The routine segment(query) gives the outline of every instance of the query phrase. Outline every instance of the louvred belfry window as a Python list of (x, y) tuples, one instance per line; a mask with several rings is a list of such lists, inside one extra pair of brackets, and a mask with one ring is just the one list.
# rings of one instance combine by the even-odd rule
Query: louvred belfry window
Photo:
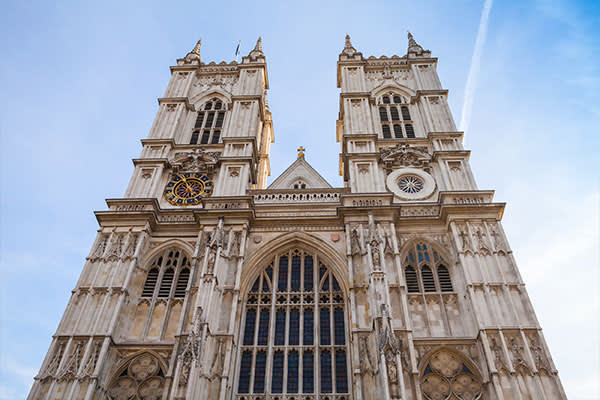
[[(190, 259), (180, 248), (172, 247), (164, 250), (153, 258), (147, 270), (146, 279), (142, 290), (132, 328), (136, 335), (152, 339), (174, 339), (173, 334), (175, 325), (181, 312), (183, 303), (185, 299), (191, 275)], [(170, 318), (163, 318), (166, 314)]]
[(192, 133), (190, 144), (217, 144), (220, 140), (226, 112), (226, 106), (222, 101), (217, 98), (213, 98), (202, 106), (200, 111), (198, 112)]
[(415, 134), (408, 104), (408, 99), (400, 95), (389, 93), (380, 97), (378, 101), (378, 108), (379, 118), (381, 123), (382, 135), (384, 139), (389, 139), (414, 138)]
[(417, 243), (407, 254), (404, 261), (404, 274), (408, 293), (435, 292), (453, 292), (453, 288), (451, 278), (448, 270), (446, 261), (440, 256), (436, 250), (431, 248), (431, 246), (425, 243)]
[(270, 399), (316, 399), (315, 395), (327, 393), (330, 400), (348, 400), (349, 383), (348, 379), (347, 340), (344, 296), (338, 281), (328, 267), (314, 254), (295, 249), (279, 255), (257, 278), (247, 296), (244, 315), (237, 386), (237, 399), (244, 400)]

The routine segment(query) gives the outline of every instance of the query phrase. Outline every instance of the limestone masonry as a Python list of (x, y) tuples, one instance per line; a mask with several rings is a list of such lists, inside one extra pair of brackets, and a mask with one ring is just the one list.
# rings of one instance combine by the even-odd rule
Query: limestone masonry
[(107, 200), (108, 210), (95, 212), (100, 228), (28, 399), (75, 399), (380, 400), (567, 399), (500, 222), (505, 204), (493, 202), (493, 191), (478, 189), (469, 166), (469, 151), (464, 149), (436, 71), (437, 60), (409, 34), (407, 54), (402, 57), (364, 57), (347, 38), (337, 63), (337, 85), (341, 89), (336, 137), (340, 144), (339, 169), (345, 187), (333, 188), (306, 160), (302, 146), (295, 162), (268, 187), (270, 145), (274, 140), (272, 117), (267, 101), (268, 75), (261, 40), (241, 62), (203, 63), (200, 42), (171, 69), (172, 76), (142, 150), (123, 198)]

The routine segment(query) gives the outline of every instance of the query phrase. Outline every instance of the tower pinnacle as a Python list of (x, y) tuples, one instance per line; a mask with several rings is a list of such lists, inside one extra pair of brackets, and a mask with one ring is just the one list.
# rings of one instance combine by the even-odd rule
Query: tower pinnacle
[(198, 63), (199, 65), (201, 62), (200, 50), (201, 48), (202, 41), (200, 38), (196, 44), (192, 51), (191, 51), (185, 56), (184, 60), (186, 64)]
[(412, 34), (408, 31), (408, 53), (412, 53), (419, 54), (423, 53), (423, 48), (417, 43)]
[(345, 39), (345, 43), (344, 48), (342, 52), (342, 54), (345, 54), (351, 57), (358, 51), (353, 47), (353, 46), (351, 42), (350, 35), (348, 34), (346, 34)]

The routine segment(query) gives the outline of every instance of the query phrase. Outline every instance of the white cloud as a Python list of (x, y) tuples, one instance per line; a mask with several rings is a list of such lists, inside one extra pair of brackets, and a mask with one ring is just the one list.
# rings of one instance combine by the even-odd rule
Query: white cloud
[(493, 0), (485, 0), (484, 6), (482, 12), (474, 50), (472, 57), (471, 64), (466, 84), (461, 119), (459, 129), (467, 132), (470, 122), (475, 90), (477, 83), (477, 78), (479, 71), (482, 51), (486, 38), (490, 12), (493, 4)]

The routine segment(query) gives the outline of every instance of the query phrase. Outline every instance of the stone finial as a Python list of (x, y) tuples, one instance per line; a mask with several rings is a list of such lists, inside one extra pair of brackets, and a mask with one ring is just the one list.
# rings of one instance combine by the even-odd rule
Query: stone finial
[(191, 51), (185, 56), (184, 60), (186, 64), (190, 64), (195, 63), (200, 64), (201, 62), (200, 50), (201, 48), (202, 41), (200, 38), (196, 44), (192, 51)]
[(298, 153), (298, 158), (304, 158), (304, 152), (306, 149), (302, 146), (301, 146), (297, 149)]
[(423, 52), (423, 48), (416, 42), (413, 36), (409, 31), (408, 34), (408, 53), (419, 53), (419, 54)]
[(253, 61), (254, 61), (259, 57), (264, 57), (264, 54), (262, 50), (262, 37), (259, 37), (253, 50), (249, 53), (248, 57)]
[(348, 34), (346, 34), (345, 39), (345, 43), (344, 48), (342, 52), (342, 54), (345, 54), (351, 57), (358, 51), (353, 47), (353, 46), (351, 42), (350, 35)]
[(259, 36), (256, 43), (255, 47), (254, 47), (253, 51), (257, 51), (262, 52), (262, 37)]

